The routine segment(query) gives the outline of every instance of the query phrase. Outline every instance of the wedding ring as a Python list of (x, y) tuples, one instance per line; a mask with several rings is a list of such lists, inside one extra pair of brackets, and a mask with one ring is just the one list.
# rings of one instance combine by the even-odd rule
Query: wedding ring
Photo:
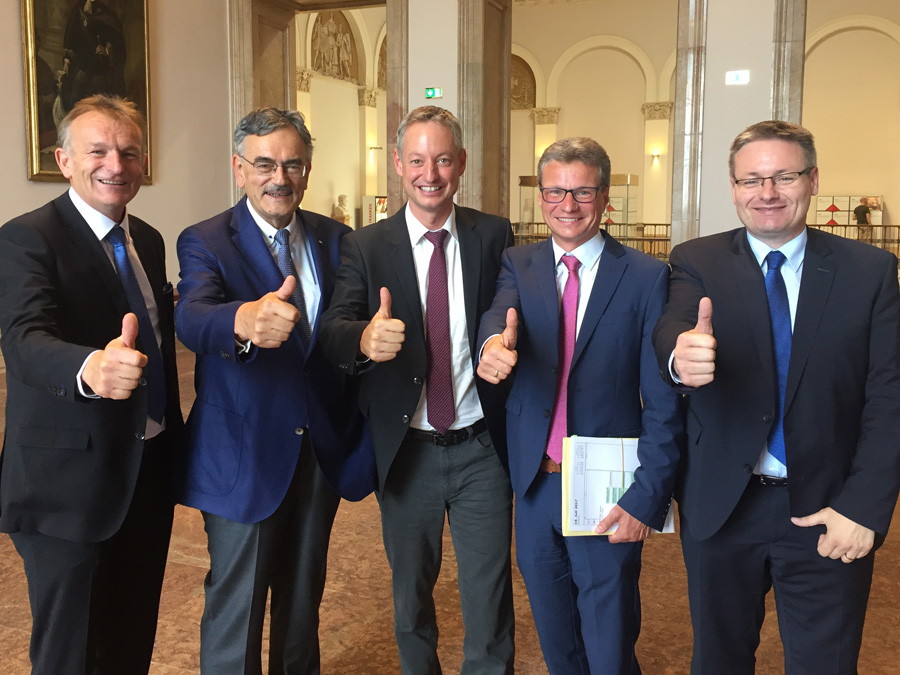
[(494, 375), (495, 378), (499, 376), (499, 372), (496, 368), (495, 370)]

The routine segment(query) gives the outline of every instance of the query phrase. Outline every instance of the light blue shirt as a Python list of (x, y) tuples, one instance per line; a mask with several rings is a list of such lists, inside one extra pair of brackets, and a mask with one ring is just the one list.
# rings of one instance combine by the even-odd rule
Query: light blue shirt
[[(759, 265), (763, 277), (767, 272), (766, 256), (773, 250), (778, 250), (785, 255), (786, 259), (779, 269), (785, 284), (790, 310), (792, 331), (794, 326), (806, 246), (808, 237), (806, 227), (801, 234), (777, 249), (773, 249), (763, 242), (747, 233), (748, 243)], [(770, 476), (787, 477), (787, 467), (769, 453), (766, 446), (762, 451), (754, 469), (754, 473)]]

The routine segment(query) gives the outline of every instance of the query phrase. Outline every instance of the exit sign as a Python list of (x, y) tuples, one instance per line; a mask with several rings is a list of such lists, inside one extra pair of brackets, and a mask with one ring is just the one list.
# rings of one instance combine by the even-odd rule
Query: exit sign
[(442, 98), (442, 88), (438, 87), (430, 87), (425, 89), (425, 93), (426, 99)]

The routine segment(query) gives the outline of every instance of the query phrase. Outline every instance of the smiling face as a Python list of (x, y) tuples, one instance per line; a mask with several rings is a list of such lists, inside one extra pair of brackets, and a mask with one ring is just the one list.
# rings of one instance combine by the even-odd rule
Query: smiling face
[(419, 221), (429, 229), (435, 230), (440, 228), (451, 214), (454, 196), (458, 189), (460, 176), (465, 172), (466, 151), (457, 152), (451, 128), (437, 122), (418, 122), (408, 126), (404, 135), (402, 157), (395, 149), (394, 154), (395, 169), (401, 178), (402, 187), (408, 198), (411, 211)]
[(56, 149), (56, 159), (62, 173), (66, 177), (77, 194), (91, 207), (116, 222), (121, 222), (127, 205), (137, 193), (143, 181), (142, 131), (132, 122), (126, 119), (118, 119), (97, 111), (90, 111), (74, 119), (71, 123), (67, 147)]
[[(277, 229), (281, 229), (289, 225), (297, 208), (301, 202), (308, 184), (308, 179), (311, 166), (308, 150), (297, 131), (292, 128), (282, 128), (263, 136), (248, 135), (244, 140), (243, 153), (245, 160), (235, 153), (232, 162), (237, 187), (244, 189), (253, 208), (263, 219)], [(267, 176), (259, 176), (251, 163), (263, 160), (274, 162), (279, 165), (274, 174)], [(307, 165), (306, 176), (291, 176), (285, 173), (282, 164), (299, 163)]]
[[(567, 193), (561, 203), (547, 203), (541, 194), (540, 205), (544, 220), (552, 232), (553, 240), (564, 250), (570, 252), (594, 237), (600, 229), (601, 219), (608, 203), (608, 187), (599, 191), (595, 200), (589, 203), (577, 203), (571, 193)], [(567, 190), (582, 187), (600, 187), (599, 174), (598, 169), (579, 161), (567, 163), (552, 160), (544, 166), (540, 184), (544, 188), (561, 188)]]
[[(800, 234), (805, 227), (807, 214), (812, 196), (818, 194), (818, 169), (814, 166), (809, 173), (802, 176), (790, 186), (775, 186), (772, 180), (764, 180), (762, 187), (752, 190), (732, 184), (733, 200), (739, 218), (750, 234), (773, 248), (778, 248)], [(802, 171), (807, 168), (802, 148), (796, 143), (780, 140), (759, 140), (748, 143), (734, 156), (734, 177), (738, 179), (775, 176), (785, 173)]]

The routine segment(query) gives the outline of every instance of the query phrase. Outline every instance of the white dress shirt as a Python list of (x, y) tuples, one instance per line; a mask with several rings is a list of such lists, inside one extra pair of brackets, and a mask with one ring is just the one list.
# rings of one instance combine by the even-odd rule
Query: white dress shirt
[[(483, 412), (476, 388), (468, 337), (461, 259), (454, 209), (442, 227), (450, 233), (444, 244), (448, 274), (448, 302), (450, 318), (450, 335), (452, 355), (451, 367), (456, 418), (450, 429), (461, 429), (471, 425), (483, 418)], [(413, 214), (407, 202), (405, 214), (413, 255), (422, 311), (423, 323), (425, 323), (429, 266), (434, 247), (424, 236), (429, 231)], [(423, 388), (415, 413), (411, 421), (411, 427), (426, 430), (434, 430), (427, 420), (426, 386)]]
[(568, 269), (562, 262), (562, 256), (570, 255), (578, 259), (581, 264), (578, 270), (579, 280), (579, 292), (577, 308), (576, 331), (575, 335), (577, 339), (596, 277), (600, 259), (605, 245), (605, 240), (602, 233), (598, 231), (595, 236), (569, 253), (567, 253), (553, 241), (554, 260), (556, 264), (555, 270), (558, 295), (558, 300), (561, 306), (563, 292), (569, 274)]

